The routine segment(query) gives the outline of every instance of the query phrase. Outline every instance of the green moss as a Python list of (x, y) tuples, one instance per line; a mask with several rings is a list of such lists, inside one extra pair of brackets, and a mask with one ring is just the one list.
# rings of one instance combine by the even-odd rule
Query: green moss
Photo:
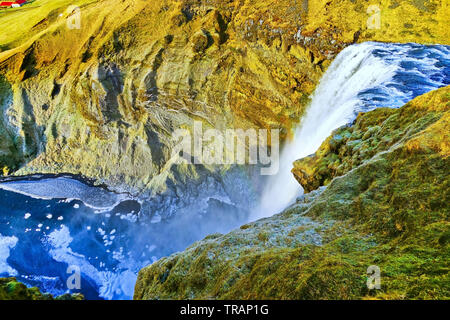
[[(45, 294), (41, 293), (39, 289), (35, 287), (29, 288), (22, 283), (18, 282), (15, 278), (0, 278), (0, 300), (54, 300), (53, 296), (49, 294)], [(58, 300), (82, 300), (85, 298), (80, 294), (66, 294), (55, 298)]]

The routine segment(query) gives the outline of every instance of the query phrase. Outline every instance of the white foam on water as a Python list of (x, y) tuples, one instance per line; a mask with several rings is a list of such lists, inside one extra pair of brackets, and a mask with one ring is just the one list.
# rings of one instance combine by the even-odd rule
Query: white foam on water
[(9, 258), (10, 254), (10, 250), (15, 247), (18, 242), (18, 238), (13, 236), (9, 237), (8, 236), (4, 236), (0, 234), (0, 275), (15, 276), (18, 274), (16, 270), (11, 267), (7, 262), (8, 257)]

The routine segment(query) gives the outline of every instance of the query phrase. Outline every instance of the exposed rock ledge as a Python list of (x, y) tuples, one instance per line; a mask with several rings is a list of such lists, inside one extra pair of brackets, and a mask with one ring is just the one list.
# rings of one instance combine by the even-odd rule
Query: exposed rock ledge
[[(450, 254), (450, 214), (448, 205), (450, 201), (450, 138), (448, 130), (450, 123), (450, 86), (421, 96), (399, 109), (378, 109), (359, 116), (354, 126), (337, 130), (322, 146), (316, 157), (297, 162), (296, 174), (307, 189), (316, 189), (325, 183), (329, 185), (301, 197), (295, 205), (278, 215), (247, 225), (226, 235), (213, 235), (193, 245), (185, 251), (163, 259), (141, 270), (135, 289), (135, 299), (364, 299), (372, 298), (389, 299), (450, 299), (450, 273), (448, 261)], [(375, 265), (381, 268), (381, 290), (367, 290), (367, 267)], [(313, 172), (308, 177), (303, 171)]]

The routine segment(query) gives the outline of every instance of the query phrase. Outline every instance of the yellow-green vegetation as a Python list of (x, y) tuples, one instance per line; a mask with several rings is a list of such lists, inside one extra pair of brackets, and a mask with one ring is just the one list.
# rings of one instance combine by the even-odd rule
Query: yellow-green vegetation
[[(341, 163), (348, 162), (346, 167), (330, 175), (331, 182), (324, 188), (322, 180), (309, 188), (315, 190), (298, 199), (297, 203), (280, 214), (245, 226), (226, 235), (214, 235), (194, 244), (185, 251), (159, 261), (140, 271), (135, 291), (135, 299), (330, 299), (450, 299), (450, 225), (449, 194), (450, 168), (449, 147), (450, 87), (445, 87), (417, 98), (400, 109), (380, 109), (360, 115), (354, 126), (337, 130), (332, 136), (339, 134), (348, 142), (361, 139), (355, 151), (349, 147), (341, 153), (346, 143), (336, 145), (329, 139), (320, 149), (335, 153)], [(381, 269), (381, 290), (370, 290), (366, 287), (367, 267), (375, 265)], [(309, 165), (322, 165), (319, 160)]]
[(0, 52), (15, 48), (31, 40), (35, 37), (39, 37), (40, 32), (47, 32), (48, 27), (59, 20), (60, 23), (65, 23), (67, 15), (66, 9), (70, 6), (82, 6), (86, 4), (94, 2), (94, 0), (81, 0), (77, 1), (65, 0), (30, 0), (27, 4), (20, 8), (11, 8), (0, 10), (0, 27), (2, 31), (0, 35)]
[[(0, 110), (0, 167), (9, 166), (11, 174), (48, 173), (64, 172), (84, 175), (116, 187), (123, 186), (136, 190), (164, 188), (166, 181), (191, 174), (192, 179), (200, 174), (189, 168), (173, 168), (169, 160), (173, 143), (170, 135), (174, 129), (191, 126), (194, 119), (220, 129), (234, 127), (281, 128), (283, 137), (288, 136), (293, 125), (301, 116), (309, 97), (330, 61), (344, 48), (352, 43), (369, 40), (447, 44), (449, 40), (441, 26), (447, 24), (449, 9), (445, 1), (381, 1), (381, 28), (367, 29), (367, 20), (373, 15), (367, 12), (368, 3), (363, 0), (299, 1), (293, 0), (199, 1), (189, 0), (157, 1), (132, 0), (128, 1), (110, 0), (49, 1), (36, 0), (19, 9), (0, 11)], [(73, 6), (80, 6), (80, 29), (68, 28), (67, 21), (78, 14)]]
[(29, 288), (23, 284), (19, 282), (14, 278), (0, 278), (0, 300), (55, 300), (82, 300), (85, 298), (80, 294), (72, 294), (74, 295), (66, 294), (62, 295), (55, 298), (49, 294), (42, 294), (39, 289), (35, 287)]
[(426, 94), (414, 100), (401, 109), (381, 108), (375, 110), (368, 115), (360, 113), (353, 126), (339, 128), (325, 141), (314, 155), (294, 162), (293, 174), (307, 192), (316, 189), (320, 186), (329, 184), (334, 177), (343, 175), (371, 158), (378, 153), (397, 147), (397, 143), (403, 143), (407, 140), (407, 150), (431, 150), (445, 158), (450, 155), (450, 133), (445, 129), (449, 122), (448, 108), (449, 89), (442, 89), (440, 94), (432, 93)]
[(338, 26), (339, 33), (337, 37), (342, 41), (348, 42), (355, 38), (358, 42), (373, 40), (384, 42), (413, 42), (449, 44), (448, 30), (444, 27), (450, 23), (450, 7), (447, 1), (443, 0), (380, 0), (376, 1), (340, 0), (329, 1), (320, 0), (318, 1), (308, 1), (309, 6), (308, 23), (304, 31), (306, 33), (313, 33), (319, 31), (326, 37), (336, 37), (332, 26)]

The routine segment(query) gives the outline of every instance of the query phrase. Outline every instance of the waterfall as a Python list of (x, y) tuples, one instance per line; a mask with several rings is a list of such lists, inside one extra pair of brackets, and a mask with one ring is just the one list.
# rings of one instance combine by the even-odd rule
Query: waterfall
[(259, 207), (254, 210), (251, 220), (267, 217), (280, 212), (295, 201), (298, 196), (302, 194), (303, 190), (291, 173), (294, 161), (312, 154), (318, 149), (323, 141), (336, 129), (353, 121), (359, 112), (372, 110), (379, 107), (388, 107), (397, 108), (417, 96), (450, 83), (450, 47), (444, 46), (426, 46), (414, 44), (397, 44), (365, 43), (351, 46), (342, 51), (332, 63), (324, 75), (314, 93), (311, 102), (296, 131), (293, 140), (286, 144), (281, 155), (279, 173), (269, 178), (263, 192)]

